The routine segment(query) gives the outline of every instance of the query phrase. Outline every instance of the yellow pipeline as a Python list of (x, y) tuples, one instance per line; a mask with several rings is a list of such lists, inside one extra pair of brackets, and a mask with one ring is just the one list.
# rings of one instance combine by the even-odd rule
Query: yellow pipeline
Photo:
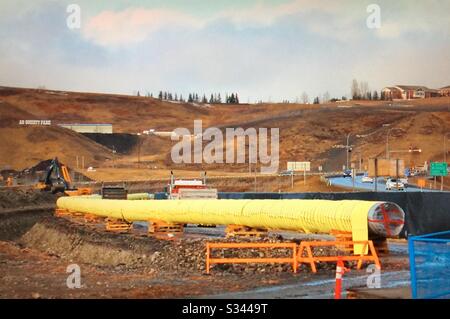
[(90, 197), (60, 197), (57, 202), (57, 208), (125, 220), (129, 222), (136, 221), (161, 220), (174, 223), (208, 224), (225, 225), (233, 224), (272, 229), (299, 231), (309, 233), (329, 233), (333, 230), (352, 232), (353, 240), (368, 240), (368, 220), (369, 212), (373, 212), (382, 202), (346, 200), (339, 201), (323, 200), (189, 200), (154, 200), (150, 201), (112, 200), (107, 200)]

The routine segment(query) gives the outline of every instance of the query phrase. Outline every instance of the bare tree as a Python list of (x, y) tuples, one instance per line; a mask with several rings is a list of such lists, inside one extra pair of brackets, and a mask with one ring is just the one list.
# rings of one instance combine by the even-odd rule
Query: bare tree
[(322, 99), (322, 103), (328, 103), (330, 100), (330, 95), (328, 91), (324, 93)]
[(360, 98), (364, 99), (368, 99), (368, 94), (370, 91), (368, 83), (364, 81), (363, 81), (359, 83), (360, 94)]
[(301, 96), (301, 100), (303, 104), (309, 104), (309, 98), (306, 92), (303, 92)]
[(353, 79), (351, 87), (351, 96), (353, 100), (357, 100), (359, 99), (361, 95), (359, 85), (357, 80), (355, 79)]

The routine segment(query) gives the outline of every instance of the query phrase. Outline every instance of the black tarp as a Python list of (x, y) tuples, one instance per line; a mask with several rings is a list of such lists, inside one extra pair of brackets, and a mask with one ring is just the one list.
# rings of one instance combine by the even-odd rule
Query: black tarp
[(366, 192), (332, 193), (224, 193), (222, 192), (218, 194), (220, 199), (300, 199), (357, 200), (384, 201), (396, 203), (405, 211), (405, 226), (401, 234), (402, 238), (407, 235), (420, 235), (450, 230), (450, 192)]

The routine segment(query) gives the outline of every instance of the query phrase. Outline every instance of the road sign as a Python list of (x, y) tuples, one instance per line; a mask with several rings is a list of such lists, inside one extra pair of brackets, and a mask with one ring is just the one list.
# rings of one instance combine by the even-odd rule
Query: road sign
[(294, 171), (310, 171), (310, 162), (287, 162), (287, 170)]
[(447, 167), (447, 163), (443, 162), (431, 162), (430, 169), (430, 175), (433, 176), (447, 176), (448, 174)]

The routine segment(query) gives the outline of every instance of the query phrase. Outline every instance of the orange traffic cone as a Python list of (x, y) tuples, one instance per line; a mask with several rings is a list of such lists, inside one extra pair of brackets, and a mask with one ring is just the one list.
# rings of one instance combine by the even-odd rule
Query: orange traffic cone
[(336, 272), (336, 276), (335, 295), (335, 299), (341, 299), (342, 282), (342, 278), (345, 273), (346, 272), (350, 270), (346, 268), (345, 268), (343, 260), (340, 258), (339, 258), (337, 263)]

